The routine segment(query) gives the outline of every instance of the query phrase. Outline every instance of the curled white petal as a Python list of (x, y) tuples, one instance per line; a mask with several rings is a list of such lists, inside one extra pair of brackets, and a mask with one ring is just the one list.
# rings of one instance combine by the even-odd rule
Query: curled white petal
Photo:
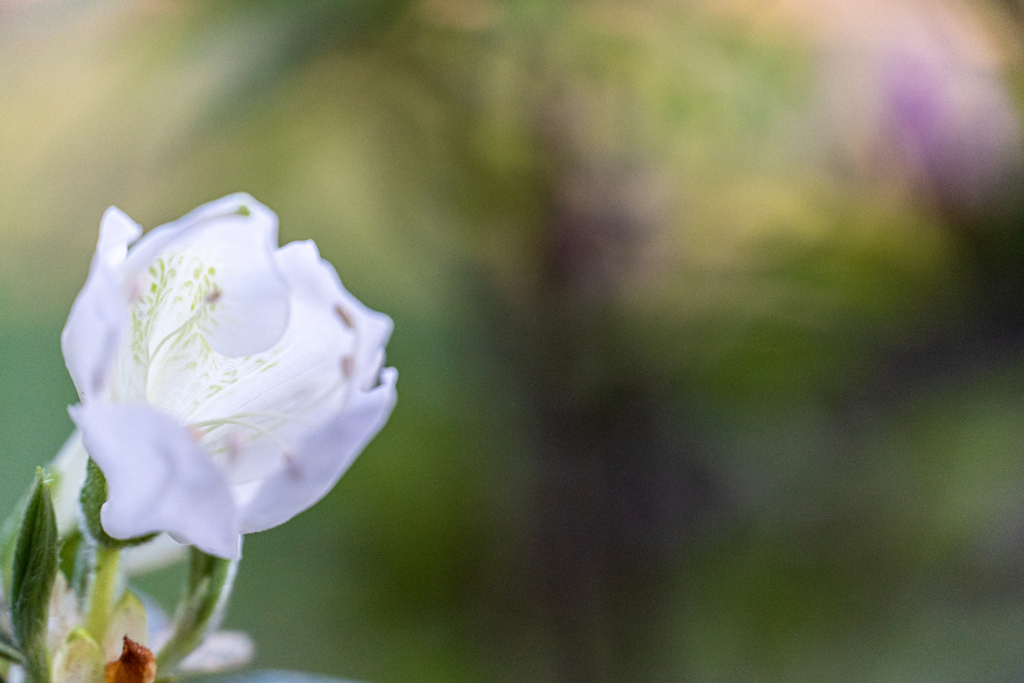
[(385, 424), (395, 406), (397, 373), (392, 367), (381, 371), (381, 384), (369, 392), (357, 394), (343, 410), (318, 428), (307, 434), (284, 468), (262, 482), (242, 512), (242, 532), (249, 533), (264, 530), (281, 524), (320, 500), (334, 485), (362, 450)]
[(308, 301), (323, 310), (332, 310), (338, 317), (343, 326), (350, 330), (358, 331), (352, 353), (353, 381), (362, 390), (368, 389), (375, 383), (383, 360), (381, 353), (391, 334), (393, 327), (390, 317), (367, 307), (344, 288), (333, 266), (321, 258), (315, 244), (311, 241), (289, 243), (277, 251), (277, 263), (293, 288), (296, 298)]
[(160, 253), (176, 248), (196, 232), (215, 224), (219, 219), (237, 216), (249, 216), (255, 230), (262, 232), (270, 232), (276, 241), (277, 217), (273, 212), (246, 193), (236, 193), (203, 205), (176, 220), (153, 229), (134, 245), (125, 260), (125, 268), (130, 271), (144, 271)]
[[(178, 328), (200, 310), (203, 314), (197, 320), (206, 342), (217, 352), (227, 356), (240, 356), (263, 351), (277, 341), (285, 329), (288, 318), (288, 292), (286, 283), (276, 267), (273, 256), (277, 239), (277, 218), (271, 211), (248, 195), (236, 194), (203, 206), (180, 219), (152, 230), (129, 251), (124, 267), (131, 273), (149, 274), (141, 295), (149, 298), (149, 306), (142, 305), (140, 314), (153, 344)], [(170, 292), (191, 285), (188, 297), (172, 296)]]
[(127, 325), (124, 279), (121, 270), (129, 244), (139, 237), (142, 229), (115, 206), (106, 211), (101, 222), (99, 240), (86, 283), (73, 304), (69, 317), (61, 336), (61, 346), (67, 367), (82, 400), (99, 395), (106, 386), (113, 362)]
[(72, 407), (69, 412), (83, 434), (83, 441), (89, 453), (103, 471), (108, 483), (108, 500), (101, 509), (101, 519), (105, 531), (113, 537), (124, 539), (165, 531), (209, 553), (232, 559), (239, 556), (239, 526), (231, 492), (219, 469), (190, 436), (184, 427), (171, 418), (146, 405), (119, 405), (98, 402)]
[(217, 297), (209, 304), (210, 310), (200, 323), (204, 338), (213, 350), (225, 356), (234, 357), (258, 353), (272, 346), (283, 334), (289, 317), (288, 286), (274, 264), (273, 252), (276, 247), (276, 231), (264, 231), (256, 237), (248, 235), (254, 227), (251, 221), (239, 217), (223, 221), (207, 231), (201, 244), (211, 260), (219, 263), (215, 281), (215, 289), (210, 298)]

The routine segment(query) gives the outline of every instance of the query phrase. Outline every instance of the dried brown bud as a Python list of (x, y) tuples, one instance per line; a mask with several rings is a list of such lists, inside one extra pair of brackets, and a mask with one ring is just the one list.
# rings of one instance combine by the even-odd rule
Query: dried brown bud
[(123, 648), (120, 659), (107, 663), (105, 669), (106, 683), (154, 683), (156, 678), (156, 659), (149, 649), (125, 636)]

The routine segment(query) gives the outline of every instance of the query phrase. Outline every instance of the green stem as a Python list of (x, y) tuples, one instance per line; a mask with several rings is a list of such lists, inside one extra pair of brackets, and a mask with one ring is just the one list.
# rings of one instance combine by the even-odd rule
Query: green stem
[(94, 572), (94, 576), (88, 592), (85, 628), (97, 643), (102, 643), (106, 632), (113, 603), (117, 577), (120, 551), (115, 547), (106, 547), (102, 545), (97, 545)]
[(157, 654), (158, 676), (165, 676), (172, 673), (180, 661), (202, 643), (207, 634), (219, 627), (239, 563), (209, 555), (193, 547), (190, 551), (190, 567), (186, 585), (174, 619), (172, 634)]

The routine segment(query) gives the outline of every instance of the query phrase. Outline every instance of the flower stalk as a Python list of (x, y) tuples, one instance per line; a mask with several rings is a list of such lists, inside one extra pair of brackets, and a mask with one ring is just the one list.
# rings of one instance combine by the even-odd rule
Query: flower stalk
[(115, 598), (115, 591), (117, 586), (120, 551), (117, 547), (107, 547), (97, 544), (95, 554), (94, 573), (88, 589), (85, 628), (96, 642), (103, 642), (107, 629), (110, 616)]

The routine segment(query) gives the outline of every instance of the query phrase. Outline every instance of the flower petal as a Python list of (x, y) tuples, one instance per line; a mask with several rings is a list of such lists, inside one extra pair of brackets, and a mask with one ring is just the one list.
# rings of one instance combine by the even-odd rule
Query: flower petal
[[(285, 454), (293, 452), (309, 429), (326, 421), (341, 409), (354, 386), (353, 378), (344, 373), (358, 371), (354, 361), (359, 334), (335, 312), (343, 297), (332, 268), (322, 261), (311, 243), (294, 243), (278, 251), (274, 256), (290, 287), (290, 315), (287, 329), (278, 343), (264, 353), (240, 359), (211, 354), (197, 358), (195, 354), (165, 354), (166, 362), (175, 361), (175, 371), (160, 369), (158, 391), (151, 392), (163, 409), (189, 423), (201, 423), (234, 416), (244, 418), (243, 422), (226, 423), (209, 431), (202, 443), (217, 455), (232, 484), (242, 484), (271, 474), (281, 466)], [(241, 447), (245, 457), (226, 457)], [(377, 376), (380, 364), (368, 369)], [(184, 403), (176, 397), (187, 397), (191, 403)], [(351, 323), (356, 314), (345, 314)]]
[(178, 665), (180, 671), (194, 674), (199, 673), (215, 673), (241, 667), (252, 661), (255, 649), (252, 639), (246, 633), (238, 631), (214, 631)]
[(274, 263), (273, 253), (276, 248), (276, 222), (273, 230), (265, 229), (257, 236), (253, 235), (253, 223), (248, 219), (240, 217), (224, 220), (204, 233), (202, 241), (198, 244), (217, 269), (214, 281), (216, 301), (211, 304), (209, 312), (201, 319), (200, 326), (206, 341), (214, 351), (229, 357), (239, 357), (264, 351), (278, 341), (286, 329), (289, 315), (288, 285)]
[(130, 271), (144, 271), (161, 252), (178, 248), (183, 240), (190, 239), (191, 233), (204, 229), (215, 223), (220, 219), (235, 216), (251, 216), (253, 224), (264, 230), (270, 229), (276, 241), (277, 218), (273, 212), (246, 193), (236, 193), (202, 205), (176, 220), (154, 228), (133, 246), (125, 260), (125, 268)]
[(386, 422), (396, 402), (397, 371), (393, 368), (386, 368), (380, 374), (380, 385), (368, 392), (357, 392), (343, 410), (324, 424), (307, 434), (286, 466), (262, 482), (260, 486), (249, 491), (251, 498), (242, 509), (242, 532), (249, 533), (265, 530), (283, 523), (320, 500), (335, 484), (370, 440), (377, 434)]
[(369, 389), (376, 380), (383, 363), (383, 349), (394, 327), (390, 317), (367, 307), (344, 288), (334, 267), (320, 257), (317, 247), (312, 241), (291, 242), (276, 252), (277, 264), (291, 285), (295, 295), (333, 312), (342, 324), (356, 334), (355, 348), (352, 353), (354, 373), (352, 380), (361, 390)]
[[(265, 353), (245, 358), (228, 358), (214, 354), (196, 359), (183, 355), (177, 363), (178, 371), (169, 373), (159, 392), (154, 392), (165, 409), (190, 424), (232, 417), (241, 418), (242, 422), (227, 423), (208, 432), (202, 444), (218, 457), (231, 482), (237, 484), (270, 474), (280, 466), (284, 452), (293, 450), (309, 429), (327, 420), (339, 410), (346, 385), (342, 375), (341, 357), (353, 344), (352, 334), (344, 329), (330, 309), (318, 308), (301, 299), (293, 299), (288, 328), (281, 340)], [(171, 397), (193, 398), (191, 404), (170, 402)], [(231, 451), (242, 449), (244, 457), (230, 457)]]
[(101, 220), (100, 235), (94, 259), (109, 269), (117, 269), (125, 260), (129, 245), (139, 238), (142, 231), (141, 227), (125, 213), (116, 207), (111, 206), (105, 211)]
[(138, 304), (133, 311), (139, 328), (135, 336), (147, 338), (147, 355), (152, 354), (164, 339), (179, 332), (193, 320), (197, 322), (206, 343), (216, 352), (233, 357), (257, 353), (272, 346), (285, 330), (288, 318), (288, 287), (272, 259), (277, 240), (277, 217), (270, 210), (247, 195), (236, 194), (200, 207), (179, 220), (154, 229), (136, 244), (129, 253), (125, 264), (132, 278), (140, 278)]
[(69, 408), (70, 415), (81, 430), (86, 449), (102, 470), (107, 480), (109, 496), (101, 511), (102, 526), (110, 536), (124, 539), (161, 531), (166, 531), (210, 554), (232, 559), (239, 557), (239, 530), (233, 496), (219, 469), (190, 437), (185, 428), (169, 417), (146, 405), (124, 405), (93, 403)]
[(117, 208), (111, 207), (105, 213), (101, 222), (99, 240), (86, 283), (73, 304), (69, 317), (61, 336), (61, 345), (66, 365), (81, 398), (85, 400), (102, 392), (107, 384), (114, 358), (124, 335), (127, 321), (127, 304), (123, 278), (120, 269), (126, 256), (128, 244), (138, 238), (141, 228)]

